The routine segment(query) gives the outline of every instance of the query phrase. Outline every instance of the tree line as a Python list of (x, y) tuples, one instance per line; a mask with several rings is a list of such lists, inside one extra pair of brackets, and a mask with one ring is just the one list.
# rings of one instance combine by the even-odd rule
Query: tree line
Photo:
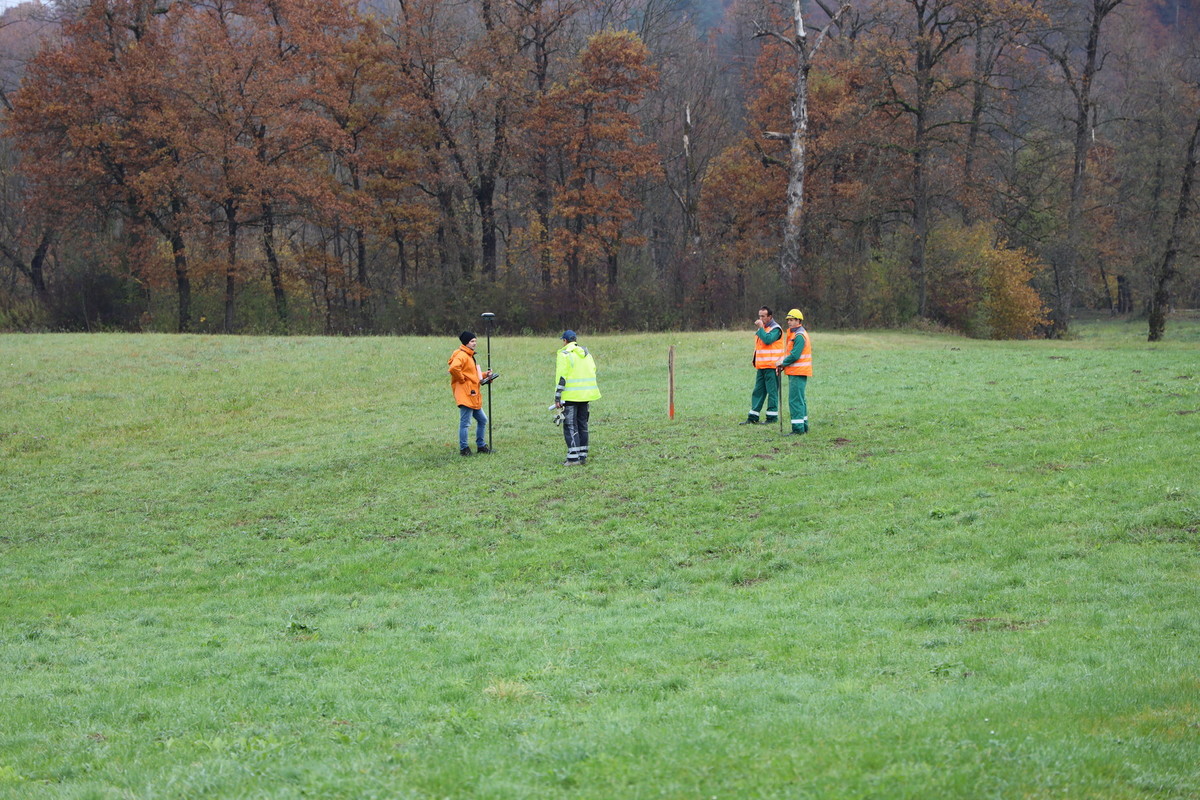
[(486, 307), (507, 330), (703, 328), (724, 325), (775, 297), (825, 327), (895, 326), (920, 322), (995, 338), (1066, 335), (1080, 311), (1146, 315), (1151, 340), (1164, 336), (1168, 311), (1200, 302), (1194, 179), (1200, 130), (1200, 39), (1190, 5), (1134, 0), (758, 0), (61, 0), (18, 5), (0, 21), (0, 329), (370, 333), (444, 332)]

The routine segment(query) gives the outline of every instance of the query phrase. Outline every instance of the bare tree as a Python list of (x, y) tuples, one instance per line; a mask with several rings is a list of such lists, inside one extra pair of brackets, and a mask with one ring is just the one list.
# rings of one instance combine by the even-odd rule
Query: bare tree
[(829, 18), (824, 27), (820, 28), (815, 40), (810, 43), (803, 15), (802, 0), (792, 0), (792, 28), (790, 32), (778, 31), (756, 22), (755, 37), (773, 37), (786, 44), (795, 55), (797, 61), (791, 107), (791, 131), (787, 133), (777, 132), (764, 132), (765, 138), (789, 142), (789, 156), (785, 219), (780, 258), (780, 275), (788, 283), (800, 265), (804, 195), (804, 179), (808, 130), (809, 75), (815, 56), (842, 14), (850, 8), (849, 3), (832, 12), (824, 3), (819, 3)]
[(1084, 221), (1085, 183), (1088, 155), (1095, 136), (1094, 121), (1095, 107), (1094, 82), (1105, 61), (1099, 44), (1104, 21), (1126, 0), (1089, 0), (1085, 3), (1061, 3), (1050, 9), (1051, 25), (1034, 38), (1036, 45), (1058, 68), (1073, 100), (1073, 155), (1064, 247), (1060, 257), (1052, 260), (1056, 296), (1051, 313), (1054, 334), (1060, 336), (1067, 334), (1079, 287), (1079, 261)]
[(1177, 274), (1176, 263), (1184, 227), (1192, 210), (1192, 193), (1199, 154), (1200, 134), (1200, 113), (1198, 115), (1188, 143), (1186, 162), (1182, 175), (1179, 199), (1162, 259), (1155, 273), (1149, 313), (1149, 327), (1148, 342), (1158, 342), (1164, 337), (1166, 324), (1165, 318), (1170, 296), (1170, 283)]

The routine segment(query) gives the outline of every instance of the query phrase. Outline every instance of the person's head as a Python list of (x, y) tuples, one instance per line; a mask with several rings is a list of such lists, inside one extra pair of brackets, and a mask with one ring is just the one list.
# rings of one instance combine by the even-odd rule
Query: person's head
[(576, 342), (577, 338), (576, 334), (573, 330), (567, 329), (569, 330), (564, 331), (561, 338), (564, 343), (569, 343)]
[(463, 331), (459, 336), (460, 342), (465, 346), (473, 350), (476, 349), (477, 340), (476, 333), (469, 331)]
[(759, 309), (758, 316), (763, 323), (771, 322), (773, 318), (773, 314), (770, 308), (764, 306)]
[(798, 309), (793, 308), (788, 313), (786, 319), (789, 328), (796, 329), (803, 323), (803, 313)]

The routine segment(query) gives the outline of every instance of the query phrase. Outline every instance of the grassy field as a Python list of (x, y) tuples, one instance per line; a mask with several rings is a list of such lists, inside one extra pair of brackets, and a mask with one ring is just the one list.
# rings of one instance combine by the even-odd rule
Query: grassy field
[[(493, 338), (495, 455), (460, 458), (445, 365), (454, 337), (357, 339), (35, 335), (0, 336), (0, 798), (1198, 798), (1200, 787), (1200, 321), (1172, 321), (1168, 343), (1146, 344), (1144, 323), (1090, 323), (1070, 342), (993, 343), (927, 333), (813, 333), (816, 375), (809, 385), (810, 436), (782, 437), (774, 426), (741, 427), (751, 390), (748, 332), (580, 337), (597, 355), (603, 399), (593, 404), (591, 464), (564, 469), (561, 432), (551, 424), (554, 338)], [(677, 419), (666, 420), (666, 351), (677, 346)]]

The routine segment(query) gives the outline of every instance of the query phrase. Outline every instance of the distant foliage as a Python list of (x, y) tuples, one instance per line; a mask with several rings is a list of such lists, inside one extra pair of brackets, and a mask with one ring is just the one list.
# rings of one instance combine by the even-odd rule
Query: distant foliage
[[(461, 327), (485, 305), (518, 329), (707, 327), (741, 323), (761, 304), (800, 307), (827, 326), (945, 325), (975, 336), (1037, 336), (1051, 307), (1051, 331), (1064, 329), (1073, 307), (1134, 314), (1147, 306), (1180, 193), (1186, 138), (1200, 112), (1200, 59), (1194, 3), (1159, 3), (1159, 14), (1136, 12), (1131, 0), (1109, 0), (1089, 81), (1077, 72), (1093, 5), (1012, 0), (865, 0), (851, 4), (804, 72), (788, 39), (797, 5), (773, 0), (497, 2), (493, 0), (124, 0), (40, 2), (0, 11), (0, 327), (312, 333), (433, 333)], [(1177, 308), (1200, 304), (1200, 227), (1183, 224), (1165, 304)], [(834, 4), (802, 5), (809, 33), (826, 30)], [(803, 202), (787, 191), (790, 161), (804, 151)], [(791, 117), (800, 76), (807, 78), (807, 127)], [(804, 129), (804, 147), (792, 150), (792, 131)]]
[(1008, 247), (1004, 240), (998, 240), (991, 226), (983, 223), (967, 226), (948, 222), (938, 227), (929, 238), (930, 303), (933, 319), (969, 335), (998, 339), (1019, 339), (1032, 337), (1039, 326), (1046, 323), (1046, 307), (1030, 283), (1044, 266), (1025, 249)]

